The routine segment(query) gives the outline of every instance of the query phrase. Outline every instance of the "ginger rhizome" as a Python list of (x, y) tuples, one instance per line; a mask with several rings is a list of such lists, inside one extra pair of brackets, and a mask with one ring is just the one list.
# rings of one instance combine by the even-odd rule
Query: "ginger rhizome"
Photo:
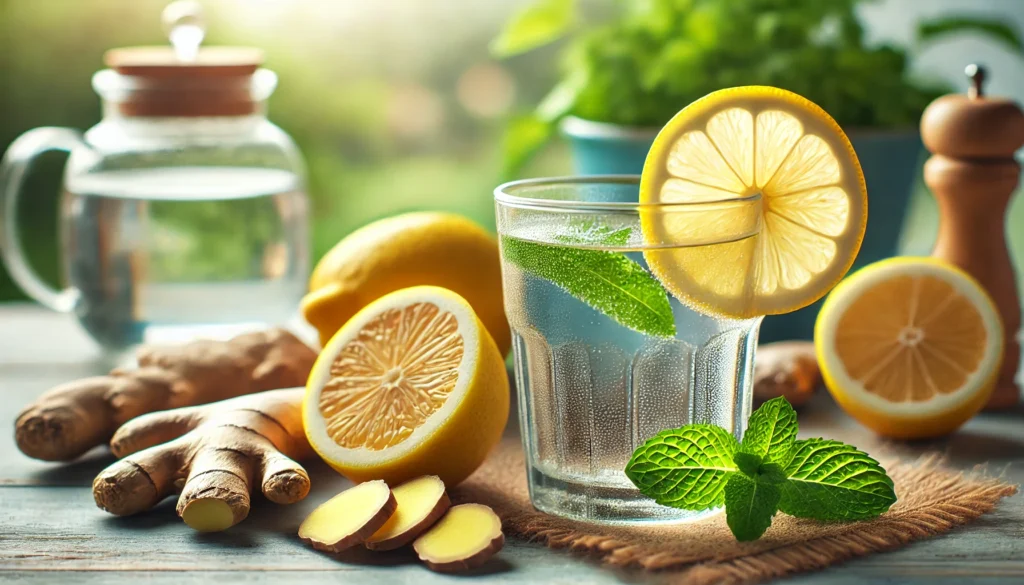
[(453, 572), (467, 570), (480, 565), (503, 548), (504, 538), (499, 517), (486, 505), (470, 503), (454, 506), (429, 530), (414, 541), (413, 547), (419, 558), (432, 570), (442, 572)]
[(391, 490), (383, 480), (375, 480), (359, 484), (340, 493), (319, 506), (301, 523), (298, 532), (299, 538), (319, 550), (336, 553), (361, 544), (383, 526), (396, 510), (397, 502)]
[(61, 385), (45, 393), (23, 410), (16, 420), (15, 438), (19, 449), (30, 457), (50, 461), (69, 461), (108, 441), (120, 425), (137, 416), (151, 412), (208, 403), (262, 391), (304, 385), (316, 356), (315, 352), (292, 334), (279, 328), (237, 336), (227, 341), (200, 340), (177, 346), (144, 346), (137, 351), (138, 368), (130, 370), (116, 369), (107, 375), (81, 379)]
[(806, 403), (822, 383), (822, 378), (813, 342), (807, 341), (785, 341), (765, 344), (758, 347), (755, 360), (753, 389), (755, 401), (760, 403), (782, 395), (795, 407)]
[(450, 501), (445, 490), (445, 485), (439, 477), (431, 475), (416, 478), (391, 489), (397, 504), (396, 510), (382, 527), (366, 540), (365, 545), (368, 549), (381, 551), (397, 549), (409, 543), (432, 526), (450, 508)]
[(149, 509), (169, 495), (180, 490), (177, 512), (187, 525), (199, 531), (217, 531), (226, 529), (247, 517), (254, 484), (257, 480), (266, 499), (279, 504), (292, 504), (308, 495), (310, 483), (307, 473), (297, 461), (312, 455), (302, 427), (301, 408), (304, 388), (292, 388), (257, 393), (210, 404), (147, 414), (133, 419), (118, 429), (110, 443), (111, 451), (122, 459), (103, 470), (93, 482), (93, 495), (99, 508), (120, 516), (133, 514)]

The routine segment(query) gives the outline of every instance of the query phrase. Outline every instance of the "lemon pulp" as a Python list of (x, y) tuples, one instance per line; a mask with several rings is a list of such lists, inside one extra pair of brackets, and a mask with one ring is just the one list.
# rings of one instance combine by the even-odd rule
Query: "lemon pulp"
[(941, 435), (956, 429), (983, 407), (994, 387), (1001, 361), (1003, 340), (1000, 316), (984, 289), (967, 274), (943, 262), (926, 258), (894, 258), (867, 266), (836, 287), (823, 306), (816, 325), (815, 344), (826, 385), (839, 404), (859, 421), (883, 435), (901, 438), (920, 438)]
[[(688, 204), (695, 205), (641, 208), (641, 227), (646, 244), (656, 248), (644, 252), (653, 273), (679, 299), (706, 311), (736, 318), (791, 312), (821, 298), (849, 269), (859, 249), (866, 223), (866, 191), (860, 164), (847, 137), (827, 113), (807, 99), (782, 89), (753, 86), (716, 91), (679, 112), (659, 133), (646, 160), (641, 181), (641, 203)], [(752, 224), (759, 228), (753, 236), (740, 237)]]
[(400, 443), (442, 406), (455, 386), (458, 366), (464, 355), (464, 344), (454, 315), (428, 303), (415, 303), (405, 307), (387, 310), (376, 316), (357, 333), (356, 337), (342, 348), (330, 367), (330, 380), (320, 393), (319, 411), (327, 422), (327, 432), (336, 443), (344, 447), (380, 450)]

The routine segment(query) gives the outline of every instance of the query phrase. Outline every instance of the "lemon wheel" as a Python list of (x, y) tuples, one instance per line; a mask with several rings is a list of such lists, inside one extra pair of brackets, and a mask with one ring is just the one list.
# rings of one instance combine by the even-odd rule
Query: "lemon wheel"
[[(835, 121), (817, 105), (794, 93), (772, 87), (750, 86), (715, 91), (682, 110), (660, 131), (646, 159), (640, 186), (641, 203), (705, 203), (688, 207), (643, 208), (640, 226), (649, 249), (644, 256), (653, 272), (675, 297), (704, 311), (736, 318), (785, 313), (807, 306), (825, 295), (848, 271), (860, 247), (866, 225), (867, 199), (862, 170), (851, 143)], [(754, 225), (753, 236), (735, 237), (746, 233)]]
[(390, 293), (365, 307), (334, 335), (319, 356), (310, 374), (303, 406), (303, 419), (309, 443), (327, 463), (354, 482), (382, 479), (392, 486), (422, 475), (438, 475), (448, 487), (459, 483), (477, 468), (502, 435), (509, 411), (509, 389), (504, 361), (491, 337), (466, 300), (448, 289), (422, 285)]
[(898, 438), (922, 438), (942, 435), (953, 431), (984, 407), (997, 379), (1003, 351), (1002, 323), (996, 308), (984, 289), (970, 276), (947, 263), (927, 258), (897, 258), (874, 263), (847, 278), (830, 294), (818, 316), (815, 333), (816, 350), (827, 387), (838, 402), (853, 417), (882, 435)]

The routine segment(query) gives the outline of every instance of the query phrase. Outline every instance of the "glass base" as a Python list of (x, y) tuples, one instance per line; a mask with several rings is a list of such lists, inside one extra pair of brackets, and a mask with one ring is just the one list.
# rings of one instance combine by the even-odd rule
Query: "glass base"
[(535, 509), (549, 514), (586, 522), (610, 524), (671, 524), (697, 521), (720, 513), (722, 508), (696, 512), (663, 506), (640, 494), (634, 486), (601, 485), (592, 481), (580, 481), (552, 476), (535, 467), (528, 467), (530, 496)]

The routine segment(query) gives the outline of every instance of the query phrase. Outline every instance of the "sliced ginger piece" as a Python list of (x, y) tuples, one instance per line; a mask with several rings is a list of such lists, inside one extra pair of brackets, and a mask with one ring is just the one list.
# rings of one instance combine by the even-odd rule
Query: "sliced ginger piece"
[(487, 506), (480, 504), (462, 504), (450, 508), (446, 514), (427, 532), (415, 540), (413, 546), (419, 558), (432, 570), (440, 572), (453, 572), (467, 570), (480, 565), (503, 548), (504, 540), (500, 518)]
[(392, 492), (397, 503), (397, 508), (385, 524), (368, 539), (365, 544), (368, 549), (380, 551), (392, 550), (406, 545), (432, 526), (447, 512), (450, 506), (450, 501), (445, 491), (445, 485), (439, 477), (431, 475), (411, 480), (393, 488)]
[(362, 483), (340, 493), (314, 509), (300, 525), (298, 532), (299, 538), (319, 550), (336, 553), (361, 544), (380, 529), (394, 513), (397, 507), (395, 496), (383, 480), (375, 480)]

